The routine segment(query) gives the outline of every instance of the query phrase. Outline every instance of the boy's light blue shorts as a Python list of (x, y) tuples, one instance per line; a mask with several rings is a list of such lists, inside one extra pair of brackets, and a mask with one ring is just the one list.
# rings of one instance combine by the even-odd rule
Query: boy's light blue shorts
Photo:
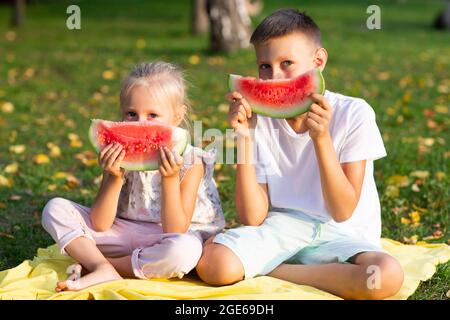
[(300, 212), (285, 210), (281, 212), (271, 210), (264, 222), (259, 226), (244, 226), (228, 230), (215, 236), (213, 242), (224, 245), (234, 252), (243, 264), (245, 272), (245, 280), (260, 275), (266, 275), (282, 263), (297, 264), (320, 264), (337, 262), (344, 263), (350, 258), (359, 253), (371, 251), (381, 252), (390, 254), (383, 249), (359, 237), (351, 231), (338, 229), (334, 224), (324, 223)]

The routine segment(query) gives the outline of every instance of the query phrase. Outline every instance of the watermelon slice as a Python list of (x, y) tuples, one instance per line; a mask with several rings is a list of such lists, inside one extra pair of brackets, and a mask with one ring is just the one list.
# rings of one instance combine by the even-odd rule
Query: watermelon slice
[(323, 94), (325, 91), (325, 83), (320, 69), (316, 68), (309, 71), (293, 79), (276, 79), (267, 80), (257, 79), (253, 77), (244, 77), (237, 75), (229, 74), (229, 86), (230, 90), (239, 92), (248, 102), (254, 112), (260, 114), (275, 118), (290, 118), (306, 112), (312, 104), (313, 100), (307, 96), (311, 93), (318, 93)]
[(106, 145), (116, 141), (121, 144), (126, 152), (125, 158), (122, 162), (122, 167), (128, 170), (135, 171), (157, 170), (159, 166), (159, 146), (165, 146), (181, 155), (182, 155), (187, 145), (189, 138), (189, 132), (181, 128), (169, 126), (151, 121), (127, 122), (116, 122), (97, 119), (92, 119), (91, 125), (89, 131), (89, 137), (91, 142), (99, 153)]

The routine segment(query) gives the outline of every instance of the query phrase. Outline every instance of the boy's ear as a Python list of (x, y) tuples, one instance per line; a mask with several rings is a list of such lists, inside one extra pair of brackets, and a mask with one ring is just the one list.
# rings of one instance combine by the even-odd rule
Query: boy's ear
[(314, 60), (315, 67), (318, 67), (322, 72), (324, 69), (328, 58), (328, 54), (325, 48), (321, 47), (322, 48), (318, 48), (315, 53)]

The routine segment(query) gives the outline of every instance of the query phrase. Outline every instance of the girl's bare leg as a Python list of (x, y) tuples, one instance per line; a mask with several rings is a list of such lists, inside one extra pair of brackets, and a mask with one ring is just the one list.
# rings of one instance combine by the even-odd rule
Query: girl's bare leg
[(79, 237), (69, 243), (65, 248), (66, 252), (83, 266), (88, 272), (88, 273), (77, 280), (68, 280), (57, 282), (56, 292), (65, 291), (77, 291), (96, 284), (122, 279), (121, 277), (114, 267), (104, 256), (93, 241), (85, 237)]

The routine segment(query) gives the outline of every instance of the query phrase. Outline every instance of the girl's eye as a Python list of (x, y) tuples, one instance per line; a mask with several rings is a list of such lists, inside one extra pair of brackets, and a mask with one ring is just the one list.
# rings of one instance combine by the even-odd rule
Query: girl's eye
[(136, 115), (136, 113), (134, 112), (127, 112), (127, 116), (131, 117), (135, 117)]
[(264, 70), (270, 68), (270, 65), (268, 64), (262, 64), (258, 67), (262, 70)]
[(157, 116), (157, 114), (153, 113), (149, 114), (149, 117), (152, 118), (156, 118)]
[(288, 60), (285, 61), (284, 62), (283, 60), (282, 65), (286, 67), (291, 65), (294, 63), (292, 61)]

